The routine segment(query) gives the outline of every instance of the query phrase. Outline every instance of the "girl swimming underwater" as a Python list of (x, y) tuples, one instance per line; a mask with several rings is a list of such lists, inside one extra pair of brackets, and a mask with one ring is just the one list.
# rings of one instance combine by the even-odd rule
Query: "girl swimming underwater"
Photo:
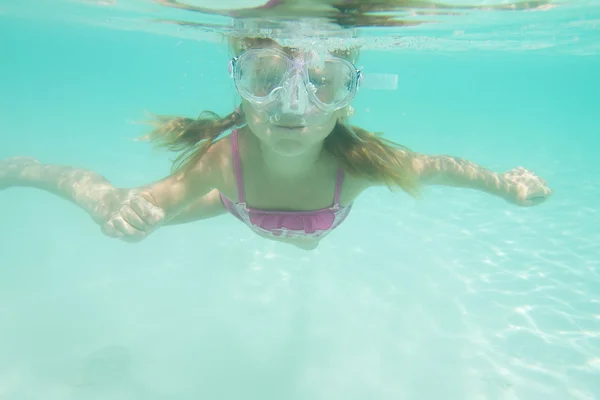
[(504, 173), (498, 173), (457, 157), (420, 154), (348, 123), (352, 101), (361, 82), (361, 72), (355, 68), (357, 49), (340, 48), (323, 51), (309, 47), (284, 45), (270, 38), (242, 37), (232, 40), (233, 57), (230, 64), (230, 72), (242, 101), (238, 108), (223, 118), (204, 114), (198, 119), (158, 116), (155, 129), (145, 137), (179, 154), (170, 175), (156, 182), (137, 188), (115, 188), (103, 177), (92, 171), (64, 166), (40, 164), (36, 159), (20, 157), (0, 160), (0, 188), (19, 186), (38, 188), (58, 195), (82, 207), (108, 236), (131, 242), (139, 241), (161, 226), (187, 223), (229, 213), (241, 221), (258, 234), (267, 238), (292, 244), (304, 249), (314, 249), (321, 239), (342, 223), (351, 211), (354, 200), (369, 188), (382, 185), (400, 189), (416, 197), (423, 185), (443, 185), (480, 190), (519, 206), (532, 206), (544, 202), (552, 193), (545, 181), (526, 169), (519, 167)]

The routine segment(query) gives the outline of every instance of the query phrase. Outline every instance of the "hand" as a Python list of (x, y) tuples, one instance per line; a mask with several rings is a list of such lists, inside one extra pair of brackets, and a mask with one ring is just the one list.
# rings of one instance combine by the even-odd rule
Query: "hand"
[(554, 193), (547, 185), (546, 181), (522, 167), (518, 167), (508, 171), (503, 174), (503, 178), (511, 185), (509, 192), (508, 200), (513, 203), (520, 206), (532, 206), (540, 204), (549, 198)]
[(101, 227), (103, 233), (110, 237), (118, 238), (128, 242), (138, 242), (142, 240), (150, 234), (165, 219), (166, 213), (163, 209), (155, 205), (150, 195), (142, 192), (134, 194), (126, 198), (123, 202), (118, 212), (114, 213)]
[[(27, 157), (12, 157), (10, 158), (0, 160), (0, 190), (6, 189), (13, 186), (17, 185), (20, 178), (24, 177), (27, 173), (27, 167), (38, 166), (41, 164), (35, 158)], [(34, 173), (33, 168), (31, 168), (33, 174)]]

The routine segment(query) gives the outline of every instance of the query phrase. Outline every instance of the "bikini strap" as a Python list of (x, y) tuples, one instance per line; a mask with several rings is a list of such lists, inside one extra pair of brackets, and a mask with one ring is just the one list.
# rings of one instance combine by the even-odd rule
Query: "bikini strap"
[(238, 191), (238, 203), (245, 203), (245, 195), (244, 191), (243, 178), (241, 168), (239, 149), (238, 140), (237, 129), (234, 129), (231, 134), (231, 138), (232, 154), (234, 163), (234, 167), (236, 183)]
[(342, 168), (340, 167), (337, 172), (334, 199), (334, 205), (339, 205), (341, 193), (342, 186), (344, 179), (344, 172)]

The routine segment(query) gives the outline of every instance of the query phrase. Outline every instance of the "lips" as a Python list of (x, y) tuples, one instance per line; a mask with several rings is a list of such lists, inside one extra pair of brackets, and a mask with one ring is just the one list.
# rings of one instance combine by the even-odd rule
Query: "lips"
[(303, 125), (275, 125), (281, 128), (290, 129), (300, 129), (306, 127)]

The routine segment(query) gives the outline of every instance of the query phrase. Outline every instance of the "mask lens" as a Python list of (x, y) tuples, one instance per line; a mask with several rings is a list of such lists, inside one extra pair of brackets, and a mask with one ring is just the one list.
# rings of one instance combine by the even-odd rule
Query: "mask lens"
[[(297, 64), (297, 60), (293, 60), (284, 53), (273, 50), (249, 50), (236, 59), (233, 68), (233, 75), (237, 89), (242, 97), (259, 104), (263, 104), (275, 99), (276, 93), (280, 96), (287, 94), (291, 96), (296, 94), (297, 89), (303, 91), (314, 105), (324, 111), (332, 111), (346, 105), (354, 97), (358, 83), (357, 69), (349, 62), (339, 58), (330, 58), (316, 57), (302, 60), (301, 64)], [(303, 88), (299, 88), (296, 78), (301, 78)]]
[(309, 80), (313, 88), (313, 92), (317, 99), (325, 105), (334, 107), (349, 101), (353, 95), (356, 84), (356, 73), (349, 63), (334, 59), (326, 60), (319, 65), (313, 65), (309, 66), (308, 73)]
[(259, 100), (264, 100), (276, 89), (281, 86), (284, 78), (289, 66), (289, 61), (280, 55), (271, 53), (263, 54), (252, 52), (247, 52), (238, 61), (236, 68), (236, 83), (241, 94)]

